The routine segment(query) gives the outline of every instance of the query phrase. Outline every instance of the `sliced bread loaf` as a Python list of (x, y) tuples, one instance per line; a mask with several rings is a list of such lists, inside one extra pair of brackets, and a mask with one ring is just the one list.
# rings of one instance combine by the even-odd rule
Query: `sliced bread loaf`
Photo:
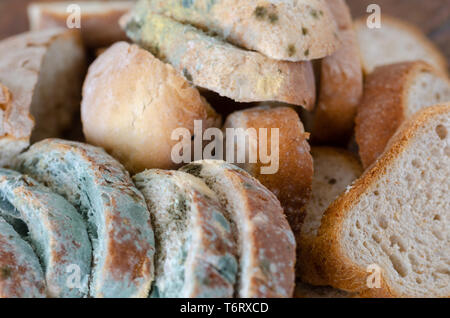
[[(311, 196), (311, 187), (313, 175), (313, 161), (310, 151), (310, 147), (307, 140), (309, 136), (304, 130), (303, 126), (296, 112), (288, 107), (276, 107), (262, 106), (233, 113), (227, 119), (223, 129), (234, 128), (242, 128), (244, 133), (248, 131), (248, 147), (247, 151), (257, 155), (257, 163), (252, 163), (248, 161), (240, 165), (277, 196), (280, 201), (294, 234), (298, 236), (304, 217), (304, 209)], [(263, 162), (267, 159), (261, 157), (261, 151), (267, 151), (268, 155), (272, 150), (276, 152), (271, 154), (272, 163)], [(261, 168), (267, 167), (271, 164), (273, 168), (278, 167), (278, 171), (270, 171), (267, 175)], [(278, 129), (278, 139), (276, 134), (272, 135), (272, 129)], [(248, 129), (255, 129), (256, 135), (252, 134)], [(259, 131), (267, 129), (265, 133)]]
[(30, 245), (23, 240), (10, 224), (8, 224), (0, 215), (0, 298), (46, 298), (45, 279), (38, 259)]
[(422, 108), (436, 104), (450, 101), (450, 79), (424, 62), (416, 61), (383, 66), (378, 68), (367, 77), (364, 90), (364, 96), (358, 111), (356, 122), (356, 138), (359, 148), (360, 156), (364, 167), (370, 166), (383, 152), (389, 140), (404, 120), (409, 118)]
[(327, 285), (326, 279), (317, 273), (314, 260), (317, 256), (315, 254), (316, 250), (314, 245), (323, 214), (331, 203), (340, 195), (344, 192), (351, 183), (363, 173), (361, 165), (353, 154), (341, 149), (324, 147), (314, 147), (311, 152), (314, 160), (314, 175), (312, 183), (312, 196), (306, 207), (306, 216), (300, 232), (299, 249), (299, 274), (302, 281), (314, 285)]
[(312, 298), (316, 299), (321, 298), (355, 298), (355, 294), (347, 292), (327, 286), (316, 286), (305, 284), (306, 283), (297, 282), (295, 290), (294, 298)]
[(0, 165), (3, 166), (10, 163), (11, 159), (30, 144), (30, 139), (33, 141), (60, 134), (72, 124), (73, 116), (79, 107), (82, 80), (85, 70), (85, 55), (78, 30), (52, 29), (43, 31), (25, 33), (11, 37), (0, 42), (0, 82), (10, 91), (6, 93), (4, 88), (0, 89), (6, 97), (6, 108), (1, 108), (0, 141)]
[(195, 162), (185, 166), (181, 170), (201, 178), (218, 197), (224, 209), (225, 217), (229, 220), (237, 246), (239, 261), (239, 272), (235, 295), (241, 298), (258, 298), (291, 297), (293, 292), (295, 279), (295, 239), (278, 200), (273, 194), (245, 171), (235, 166), (221, 161), (205, 160)]
[(32, 245), (43, 265), (47, 288), (47, 296), (59, 298), (79, 298), (88, 296), (88, 282), (91, 269), (91, 258), (92, 250), (85, 223), (74, 207), (68, 203), (65, 199), (39, 184), (31, 178), (10, 170), (0, 169), (0, 215), (21, 220), (25, 223), (29, 232), (29, 238)]
[(366, 74), (371, 73), (376, 67), (389, 64), (418, 60), (422, 60), (427, 62), (442, 72), (447, 72), (447, 60), (438, 49), (417, 27), (406, 22), (383, 14), (381, 21), (381, 28), (369, 28), (366, 19), (362, 18), (356, 21), (355, 24), (361, 55), (363, 69)]
[(147, 297), (153, 277), (154, 238), (149, 215), (143, 196), (135, 187), (127, 171), (114, 159), (99, 148), (84, 144), (54, 139), (48, 139), (33, 145), (29, 150), (18, 157), (17, 168), (50, 188), (67, 199), (87, 219), (89, 232), (93, 246), (93, 266), (90, 284), (90, 296), (95, 297)]
[(303, 106), (308, 109), (313, 109), (315, 101), (315, 87), (313, 70), (310, 62), (301, 62), (297, 63), (272, 60), (257, 52), (244, 50), (227, 43), (220, 39), (206, 34), (200, 30), (188, 25), (182, 24), (165, 16), (152, 13), (146, 6), (145, 1), (138, 4), (132, 15), (124, 18), (122, 22), (127, 31), (128, 36), (134, 41), (150, 51), (157, 57), (171, 64), (190, 81), (197, 86), (208, 89), (240, 102), (271, 101), (278, 101)]
[(186, 79), (175, 71), (173, 67), (158, 60), (147, 51), (124, 42), (115, 44), (99, 57), (90, 67), (83, 89), (82, 114), (83, 130), (88, 142), (102, 147), (123, 163), (128, 170), (135, 173), (150, 168), (172, 169), (179, 167), (172, 159), (171, 152), (177, 141), (171, 138), (173, 131), (178, 128), (185, 128), (194, 136), (194, 120), (202, 121), (202, 130), (212, 127), (220, 127), (221, 119), (200, 94), (198, 90), (188, 83)]
[(192, 24), (202, 29), (211, 31), (217, 34), (238, 46), (257, 51), (273, 59), (295, 61), (317, 59), (332, 54), (340, 44), (336, 34), (336, 26), (327, 6), (322, 0), (304, 0), (274, 1), (248, 0), (244, 1), (234, 0), (201, 1), (163, 0), (144, 0), (152, 11), (170, 16), (180, 22)]
[(154, 226), (157, 248), (155, 262), (156, 274), (151, 296), (167, 298), (198, 298), (211, 297), (215, 298), (232, 297), (238, 268), (235, 252), (231, 226), (224, 216), (222, 208), (216, 195), (201, 180), (186, 173), (177, 171), (147, 170), (134, 177), (135, 183), (145, 196), (152, 218)]
[(312, 131), (312, 141), (319, 143), (334, 143), (343, 145), (348, 141), (353, 131), (355, 118), (358, 105), (362, 96), (363, 88), (363, 76), (362, 72), (359, 48), (349, 9), (344, 0), (328, 0), (327, 2), (335, 19), (339, 26), (339, 36), (343, 45), (332, 55), (324, 58), (320, 63), (320, 84), (318, 105), (314, 113), (314, 117)]
[(364, 296), (415, 297), (449, 297), (450, 253), (448, 230), (450, 226), (450, 197), (448, 196), (450, 184), (450, 104), (440, 106), (430, 107), (417, 114), (398, 131), (379, 160), (350, 188), (336, 201), (332, 204), (323, 217), (316, 246), (321, 257), (317, 264), (320, 271), (331, 286), (353, 292), (362, 292)]
[[(118, 22), (120, 18), (130, 10), (134, 5), (133, 1), (79, 1), (75, 4), (78, 6), (80, 15), (79, 20), (72, 18), (78, 11), (74, 11), (74, 1), (59, 1), (61, 2), (40, 3), (36, 2), (32, 3), (28, 6), (28, 18), (31, 30), (40, 30), (58, 27), (67, 28), (68, 22), (73, 23), (79, 22), (80, 29), (84, 44), (90, 48), (96, 48), (108, 46), (118, 41), (123, 41), (127, 39), (125, 32), (122, 30)], [(72, 8), (72, 12), (68, 10)]]

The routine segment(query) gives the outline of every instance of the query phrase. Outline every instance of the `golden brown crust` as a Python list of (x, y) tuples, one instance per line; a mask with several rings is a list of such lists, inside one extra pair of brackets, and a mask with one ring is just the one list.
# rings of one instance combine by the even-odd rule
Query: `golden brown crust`
[[(402, 20), (383, 14), (382, 17), (382, 23), (386, 23), (394, 26), (399, 29), (410, 33), (415, 36), (418, 42), (427, 50), (434, 62), (434, 67), (442, 72), (447, 74), (448, 67), (448, 63), (446, 58), (440, 51), (423, 33), (420, 29), (413, 25)], [(361, 60), (364, 74), (370, 74), (373, 70), (369, 66), (369, 62), (365, 60), (364, 54), (361, 54)], [(354, 21), (355, 29), (363, 28), (367, 28), (367, 23), (366, 18), (360, 18)]]
[[(88, 48), (96, 48), (108, 46), (119, 41), (126, 41), (127, 37), (125, 33), (118, 24), (119, 19), (133, 7), (134, 3), (129, 1), (111, 2), (102, 2), (98, 1), (94, 3), (78, 3), (81, 7), (81, 32), (83, 41)], [(72, 2), (59, 2), (57, 3), (32, 3), (28, 8), (28, 14), (31, 30), (40, 30), (58, 27), (66, 27), (68, 17), (72, 14), (65, 10)], [(95, 6), (95, 10), (90, 11), (91, 6)]]
[(348, 213), (359, 201), (360, 196), (368, 190), (378, 180), (386, 174), (387, 167), (391, 165), (402, 152), (406, 150), (418, 129), (419, 129), (431, 119), (438, 115), (450, 114), (450, 104), (445, 105), (430, 107), (417, 114), (410, 120), (406, 122), (391, 140), (386, 151), (382, 155), (349, 190), (337, 199), (324, 214), (315, 247), (319, 256), (318, 261), (316, 265), (321, 275), (323, 275), (331, 286), (345, 290), (355, 292), (359, 292), (364, 297), (399, 297), (401, 296), (390, 287), (385, 277), (382, 273), (381, 285), (381, 289), (372, 289), (368, 288), (366, 282), (368, 275), (365, 268), (360, 268), (348, 258), (340, 244), (343, 232), (343, 223)]
[(309, 134), (305, 133), (303, 126), (297, 114), (293, 109), (286, 107), (272, 108), (262, 107), (258, 107), (231, 114), (228, 119), (224, 127), (245, 128), (269, 128), (267, 146), (269, 150), (271, 146), (270, 128), (279, 128), (279, 169), (277, 173), (273, 174), (262, 174), (260, 168), (264, 166), (258, 159), (258, 164), (247, 164), (245, 168), (248, 171), (277, 196), (280, 201), (292, 229), (297, 240), (298, 240), (304, 216), (304, 209), (311, 196), (311, 189), (313, 174), (313, 161), (310, 151), (310, 147), (308, 143)]
[(424, 62), (418, 61), (414, 62), (406, 62), (378, 67), (374, 72), (367, 76), (364, 88), (364, 94), (363, 99), (359, 107), (356, 122), (356, 138), (359, 148), (359, 153), (364, 167), (366, 168), (372, 164), (381, 154), (384, 150), (389, 140), (394, 134), (405, 118), (405, 109), (407, 101), (407, 91), (410, 86), (412, 81), (419, 73), (426, 72), (432, 73), (439, 77), (439, 73), (429, 65)]

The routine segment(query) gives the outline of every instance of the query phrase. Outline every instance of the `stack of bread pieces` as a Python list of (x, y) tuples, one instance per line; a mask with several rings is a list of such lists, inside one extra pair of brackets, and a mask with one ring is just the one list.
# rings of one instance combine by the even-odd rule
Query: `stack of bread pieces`
[[(292, 298), (450, 297), (450, 82), (446, 58), (415, 26), (382, 14), (381, 28), (370, 29), (364, 17), (354, 22), (345, 0), (141, 0), (137, 1), (102, 1), (72, 2), (33, 3), (28, 8), (31, 31), (0, 41), (0, 297), (111, 298)], [(227, 135), (229, 131), (243, 133), (244, 154), (234, 142), (243, 136)], [(69, 6), (81, 14), (78, 18), (70, 13)], [(81, 29), (69, 26), (81, 22)]]

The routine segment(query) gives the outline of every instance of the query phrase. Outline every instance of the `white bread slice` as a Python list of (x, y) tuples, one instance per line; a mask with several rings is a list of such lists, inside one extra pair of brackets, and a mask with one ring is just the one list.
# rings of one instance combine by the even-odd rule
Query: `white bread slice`
[(450, 297), (450, 258), (449, 230), (450, 224), (450, 198), (448, 194), (450, 186), (450, 104), (425, 109), (406, 122), (393, 138), (382, 156), (350, 189), (331, 205), (323, 217), (316, 246), (321, 260), (316, 264), (331, 286), (352, 292), (360, 292), (365, 296), (402, 297)]
[(330, 55), (339, 47), (340, 43), (336, 35), (337, 28), (325, 2), (320, 0), (292, 0), (282, 1), (242, 0), (191, 1), (169, 0), (144, 0), (152, 11), (169, 16), (180, 22), (192, 24), (199, 28), (213, 32), (219, 35), (237, 46), (251, 50), (258, 51), (272, 59), (294, 61), (318, 59)]
[[(257, 137), (249, 135), (249, 145), (257, 146), (262, 138), (259, 134), (259, 129), (267, 128), (267, 148), (269, 152), (272, 147), (280, 149), (278, 157), (273, 154), (273, 161), (278, 161), (278, 172), (264, 175), (260, 169), (268, 165), (262, 163), (259, 153), (257, 163), (247, 162), (241, 166), (276, 195), (280, 201), (294, 234), (298, 236), (300, 232), (300, 228), (304, 218), (304, 209), (311, 196), (311, 187), (313, 175), (313, 162), (308, 141), (309, 134), (305, 133), (302, 123), (294, 109), (287, 107), (279, 107), (261, 106), (233, 113), (226, 120), (223, 129), (234, 128), (241, 128), (245, 130), (253, 128), (257, 131)], [(278, 129), (279, 135), (278, 144), (272, 145), (272, 129)], [(258, 153), (258, 149), (252, 148), (253, 153)]]
[(441, 103), (450, 102), (450, 79), (424, 62), (416, 61), (383, 66), (378, 68), (366, 78), (363, 101), (359, 107), (356, 122), (356, 138), (359, 148), (359, 153), (364, 167), (366, 168), (374, 162), (384, 150), (389, 140), (404, 120), (409, 118), (422, 108)]
[(170, 65), (163, 63), (147, 51), (124, 42), (120, 42), (113, 45), (91, 65), (83, 87), (83, 97), (81, 113), (85, 137), (89, 143), (102, 147), (124, 164), (127, 169), (134, 174), (150, 168), (173, 169), (180, 166), (173, 162), (171, 155), (172, 149), (179, 140), (172, 140), (172, 132), (178, 128), (186, 128), (194, 135), (194, 120), (201, 120), (203, 130), (213, 127), (220, 127), (221, 119), (193, 86)]
[(358, 105), (362, 96), (363, 88), (363, 78), (359, 48), (350, 11), (344, 0), (328, 0), (327, 3), (330, 9), (339, 26), (339, 36), (343, 45), (332, 55), (324, 58), (320, 63), (320, 85), (318, 103), (314, 113), (312, 132), (312, 138), (313, 142), (322, 143), (346, 144), (353, 132), (355, 118)]
[(295, 239), (278, 200), (269, 190), (243, 170), (233, 165), (218, 160), (205, 160), (192, 163), (180, 169), (202, 179), (218, 197), (224, 209), (225, 216), (230, 222), (237, 245), (237, 251), (239, 259), (239, 271), (238, 280), (235, 290), (235, 295), (240, 298), (260, 298), (291, 297), (293, 292), (295, 279)]
[(118, 41), (123, 41), (127, 39), (125, 32), (120, 27), (118, 22), (121, 17), (134, 7), (134, 1), (60, 1), (62, 2), (38, 3), (39, 2), (31, 3), (28, 7), (28, 17), (31, 31), (40, 30), (58, 27), (66, 28), (68, 18), (73, 14), (67, 11), (68, 7), (74, 4), (78, 5), (80, 9), (80, 29), (84, 44), (90, 48), (96, 48), (108, 46)]
[(323, 214), (331, 203), (349, 187), (353, 181), (360, 177), (363, 171), (361, 165), (356, 157), (352, 154), (342, 149), (323, 147), (313, 147), (311, 153), (314, 160), (314, 175), (312, 183), (312, 196), (306, 207), (306, 215), (300, 231), (299, 250), (299, 276), (303, 282), (315, 285), (327, 285), (326, 279), (316, 272), (314, 259), (316, 258), (314, 245)]
[(57, 136), (70, 127), (73, 121), (73, 116), (79, 107), (82, 80), (85, 73), (85, 55), (79, 32), (74, 30), (52, 29), (43, 31), (25, 33), (11, 37), (0, 42), (0, 81), (8, 90), (2, 89), (1, 95), (6, 96), (6, 107), (1, 110), (0, 162), (2, 166), (9, 164), (12, 158), (29, 145), (30, 141), (34, 141), (53, 136)]
[(362, 63), (365, 74), (371, 73), (376, 67), (389, 64), (418, 60), (422, 60), (430, 64), (443, 73), (447, 73), (447, 60), (438, 49), (417, 27), (406, 22), (383, 14), (381, 20), (381, 28), (370, 29), (365, 18), (358, 19), (355, 24), (361, 55)]
[(191, 175), (180, 171), (147, 170), (134, 177), (134, 181), (145, 197), (151, 216), (154, 228), (157, 247), (155, 262), (155, 281), (152, 288), (152, 296), (166, 298), (227, 298), (233, 296), (238, 266), (235, 255), (236, 251), (231, 226), (224, 216), (223, 210), (217, 197), (206, 185), (202, 180)]
[(1, 216), (0, 219), (0, 298), (46, 298), (46, 290), (45, 279), (38, 259), (30, 245), (22, 239), (12, 226), (5, 221)]
[(308, 109), (313, 109), (315, 101), (315, 89), (314, 74), (310, 62), (289, 62), (272, 60), (257, 52), (244, 50), (234, 46), (216, 37), (211, 36), (189, 25), (182, 24), (165, 16), (152, 13), (142, 2), (128, 15), (121, 22), (131, 39), (146, 49), (150, 50), (155, 56), (171, 64), (182, 74), (195, 85), (210, 90), (239, 102), (277, 101), (303, 106)]

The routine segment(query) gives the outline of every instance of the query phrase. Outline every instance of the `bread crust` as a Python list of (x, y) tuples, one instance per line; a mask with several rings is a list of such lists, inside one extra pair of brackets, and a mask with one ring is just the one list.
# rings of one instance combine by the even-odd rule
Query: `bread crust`
[[(81, 10), (81, 27), (80, 29), (84, 44), (88, 47), (93, 49), (108, 46), (116, 42), (127, 40), (126, 34), (120, 27), (118, 21), (125, 14), (133, 7), (134, 3), (131, 1), (119, 1), (111, 2), (94, 1), (90, 2), (77, 2)], [(28, 17), (32, 31), (41, 30), (58, 27), (66, 28), (67, 24), (67, 20), (71, 14), (66, 10), (72, 2), (59, 2), (57, 3), (33, 3), (28, 6)]]
[(17, 170), (32, 177), (64, 197), (81, 212), (87, 220), (93, 241), (94, 265), (91, 276), (90, 287), (90, 296), (98, 298), (121, 297), (147, 297), (154, 274), (153, 255), (155, 250), (153, 232), (147, 207), (143, 196), (135, 187), (127, 171), (114, 159), (101, 149), (85, 144), (55, 139), (48, 139), (33, 145), (29, 150), (18, 157)]
[(378, 68), (366, 78), (364, 89), (364, 95), (358, 110), (355, 134), (359, 149), (360, 157), (365, 168), (369, 167), (383, 152), (388, 142), (406, 118), (405, 111), (406, 107), (408, 90), (416, 76), (422, 73), (430, 73), (436, 76), (441, 77), (444, 81), (448, 81), (450, 88), (450, 81), (439, 72), (435, 70), (429, 65), (421, 61), (407, 62), (383, 66)]
[(302, 1), (271, 1), (249, 0), (245, 1), (233, 0), (224, 0), (214, 1), (204, 0), (187, 3), (177, 0), (148, 0), (148, 5), (152, 11), (169, 16), (179, 21), (192, 24), (202, 29), (215, 32), (232, 43), (250, 50), (258, 51), (272, 59), (296, 62), (303, 60), (317, 59), (331, 54), (341, 45), (336, 37), (336, 26), (326, 4), (321, 1), (314, 0)]
[(272, 60), (259, 53), (240, 49), (217, 38), (210, 36), (191, 26), (182, 24), (164, 16), (152, 13), (147, 8), (143, 8), (138, 5), (131, 16), (125, 17), (121, 22), (131, 39), (150, 51), (159, 58), (172, 64), (179, 73), (183, 74), (197, 86), (211, 90), (221, 95), (240, 102), (277, 101), (302, 106), (310, 110), (314, 107), (316, 97), (314, 75), (310, 61), (297, 63)]
[[(325, 277), (324, 278), (317, 269), (316, 265), (318, 256), (315, 248), (315, 244), (317, 236), (312, 233), (307, 233), (303, 227), (300, 233), (300, 238), (298, 242), (298, 252), (299, 250), (298, 262), (299, 276), (303, 282), (317, 286), (326, 286), (328, 283)], [(315, 163), (319, 156), (325, 156), (330, 158), (334, 157), (335, 158), (339, 157), (340, 159), (346, 161), (348, 166), (345, 168), (353, 170), (358, 177), (362, 174), (362, 168), (357, 158), (351, 153), (343, 149), (327, 147), (313, 147), (311, 153)], [(312, 197), (320, 195), (313, 191), (318, 191), (318, 189), (314, 189), (314, 182), (313, 180)], [(312, 213), (308, 211), (308, 204), (306, 210), (305, 214)], [(315, 167), (315, 174), (319, 173), (318, 172)], [(304, 227), (306, 225), (306, 221), (303, 224)]]
[(328, 3), (332, 13), (339, 26), (339, 35), (342, 45), (333, 55), (324, 58), (320, 63), (320, 87), (318, 105), (315, 111), (312, 134), (312, 140), (317, 143), (322, 143), (329, 142), (337, 144), (345, 144), (351, 136), (354, 124), (357, 108), (363, 93), (363, 77), (361, 65), (359, 48), (349, 9), (344, 0), (329, 0)]
[[(10, 164), (13, 157), (19, 153), (29, 145), (32, 134), (36, 136), (43, 136), (51, 130), (54, 136), (70, 126), (73, 113), (79, 102), (76, 95), (77, 85), (81, 85), (81, 75), (84, 71), (84, 53), (82, 46), (80, 34), (75, 30), (55, 29), (25, 33), (11, 37), (0, 42), (0, 82), (4, 85), (1, 89), (3, 97), (1, 130), (0, 142), (5, 150), (1, 152), (0, 165)], [(43, 64), (49, 51), (54, 44), (60, 41), (70, 43), (77, 48), (72, 54), (73, 59), (61, 67), (66, 67), (66, 76), (70, 77), (71, 88), (65, 88), (55, 91), (53, 100), (59, 100), (64, 99), (64, 108), (59, 105), (45, 105), (49, 110), (35, 108), (43, 106), (38, 103), (40, 98), (50, 99), (44, 96), (37, 96)], [(43, 116), (48, 120), (44, 125), (41, 121)], [(66, 94), (71, 96), (60, 96)]]
[[(259, 180), (265, 186), (277, 196), (280, 201), (297, 241), (298, 241), (302, 223), (305, 215), (304, 213), (305, 207), (311, 196), (311, 189), (313, 174), (313, 161), (310, 151), (310, 147), (308, 143), (309, 134), (305, 133), (303, 126), (296, 112), (292, 109), (288, 107), (271, 108), (269, 107), (258, 107), (234, 113), (229, 116), (223, 128), (254, 128), (258, 131), (259, 128), (279, 128), (279, 169), (277, 173), (273, 174), (261, 174), (261, 167), (265, 166), (258, 160), (258, 164), (246, 164), (242, 167)], [(271, 138), (268, 136), (267, 145), (269, 150), (271, 146)]]
[(84, 135), (89, 143), (102, 147), (124, 164), (127, 169), (133, 173), (137, 173), (149, 168), (173, 169), (181, 166), (172, 160), (172, 149), (180, 141), (172, 139), (172, 132), (177, 128), (187, 128), (192, 136), (194, 132), (194, 120), (202, 121), (203, 131), (211, 127), (220, 127), (221, 119), (193, 86), (170, 65), (164, 63), (136, 45), (120, 42), (113, 45), (91, 65), (83, 87), (83, 98), (81, 108)]
[[(397, 18), (383, 14), (382, 17), (382, 23), (386, 23), (391, 25), (397, 28), (405, 31), (413, 35), (422, 46), (427, 50), (430, 55), (430, 61), (427, 62), (431, 64), (438, 70), (448, 75), (448, 63), (446, 58), (440, 51), (423, 33), (420, 29), (413, 25)], [(366, 60), (365, 54), (361, 54), (361, 59), (363, 70), (366, 75), (371, 73), (374, 69), (373, 67), (369, 66), (370, 62)], [(354, 23), (356, 31), (361, 28), (367, 28), (367, 23), (366, 18), (358, 18)], [(405, 61), (395, 61), (398, 62), (407, 62)], [(381, 65), (376, 65), (375, 67)]]
[(406, 122), (391, 140), (385, 152), (363, 175), (352, 187), (332, 204), (324, 214), (315, 247), (320, 259), (315, 265), (331, 286), (353, 292), (358, 292), (364, 297), (407, 297), (407, 295), (402, 295), (393, 289), (386, 280), (385, 274), (381, 274), (381, 288), (368, 288), (366, 284), (368, 274), (364, 268), (360, 268), (348, 258), (340, 244), (341, 236), (344, 232), (343, 223), (347, 214), (359, 201), (359, 197), (371, 188), (374, 183), (386, 174), (387, 167), (394, 163), (399, 154), (406, 150), (417, 131), (430, 120), (437, 116), (450, 115), (450, 104), (430, 107), (414, 115), (412, 119)]
[(295, 275), (295, 240), (278, 199), (258, 181), (242, 169), (222, 161), (205, 160), (195, 162), (180, 169), (202, 179), (217, 194), (225, 209), (228, 209), (228, 217), (234, 229), (236, 241), (238, 245), (237, 249), (240, 253), (240, 271), (239, 280), (235, 292), (237, 297), (244, 298), (260, 298), (291, 297), (294, 289)]
[(16, 232), (1, 216), (0, 219), (0, 298), (46, 298), (46, 289), (44, 276), (38, 260), (32, 249)]

